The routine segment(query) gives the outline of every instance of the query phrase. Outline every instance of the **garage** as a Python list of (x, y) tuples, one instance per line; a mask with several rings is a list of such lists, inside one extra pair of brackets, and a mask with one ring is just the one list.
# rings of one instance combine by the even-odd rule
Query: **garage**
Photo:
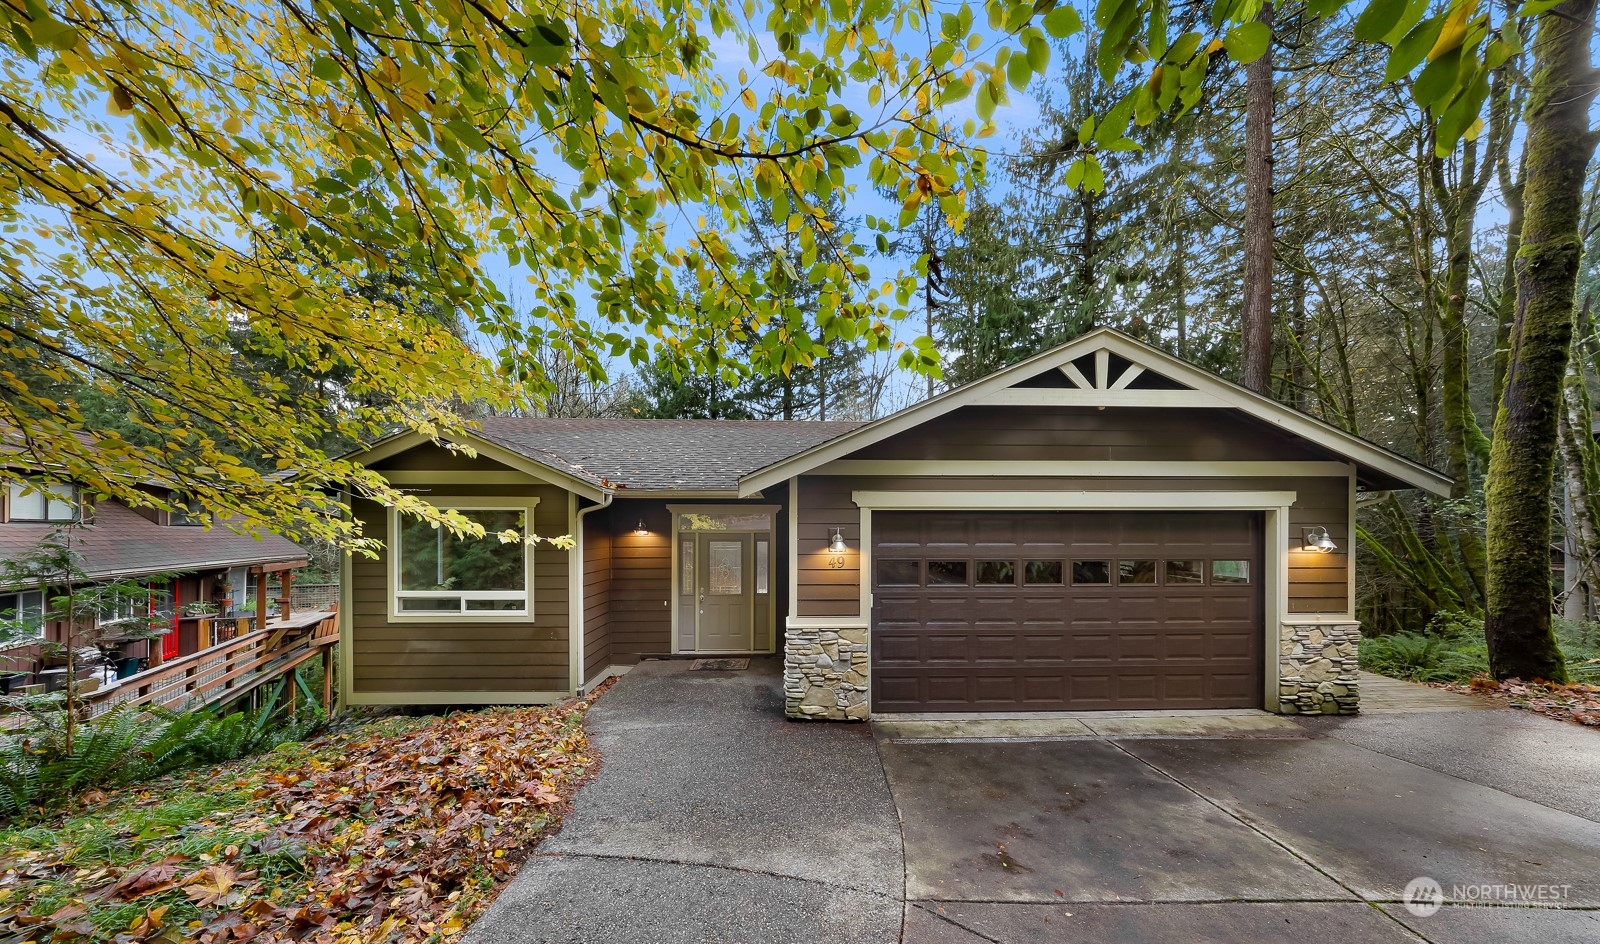
[(874, 712), (982, 712), (1248, 708), (1261, 706), (1263, 683), (1262, 517), (1257, 512), (879, 511), (872, 518), (871, 680)]

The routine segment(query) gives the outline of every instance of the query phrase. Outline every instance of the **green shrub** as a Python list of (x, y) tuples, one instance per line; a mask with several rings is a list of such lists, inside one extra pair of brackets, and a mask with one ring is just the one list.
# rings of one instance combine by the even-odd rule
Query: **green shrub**
[(1487, 660), (1482, 651), (1463, 644), (1462, 639), (1411, 633), (1400, 633), (1363, 639), (1357, 652), (1361, 667), (1365, 670), (1392, 677), (1418, 681), (1465, 681), (1487, 673)]
[(226, 762), (309, 736), (324, 724), (325, 714), (316, 705), (281, 721), (264, 711), (251, 714), (236, 712), (221, 717), (205, 711), (179, 714), (163, 710), (113, 710), (90, 722), (79, 724), (68, 753), (64, 711), (30, 712), (30, 725), (0, 739), (0, 821), (59, 806), (86, 790), (112, 788), (152, 778), (192, 766)]

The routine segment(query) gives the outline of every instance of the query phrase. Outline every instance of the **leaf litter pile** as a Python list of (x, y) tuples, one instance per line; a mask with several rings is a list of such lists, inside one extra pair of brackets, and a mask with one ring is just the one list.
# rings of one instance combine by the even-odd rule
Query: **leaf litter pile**
[(1581, 683), (1559, 684), (1542, 681), (1525, 682), (1515, 679), (1497, 682), (1488, 678), (1478, 678), (1466, 683), (1436, 683), (1436, 687), (1460, 693), (1489, 698), (1508, 707), (1524, 709), (1555, 719), (1600, 728), (1600, 685)]
[(595, 765), (580, 722), (592, 699), (549, 707), (474, 711), (427, 719), (384, 719), (351, 732), (284, 747), (267, 754), (86, 799), (81, 809), (41, 824), (0, 830), (0, 942), (315, 942), (319, 944), (448, 941), (462, 933), (550, 826)]

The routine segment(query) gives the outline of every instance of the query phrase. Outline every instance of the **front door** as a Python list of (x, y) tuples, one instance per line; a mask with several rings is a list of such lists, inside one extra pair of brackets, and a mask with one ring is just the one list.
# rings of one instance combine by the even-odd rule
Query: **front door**
[(753, 598), (752, 535), (748, 533), (700, 533), (698, 537), (698, 557), (702, 564), (698, 569), (697, 592), (697, 629), (696, 650), (701, 651), (750, 651), (753, 647)]

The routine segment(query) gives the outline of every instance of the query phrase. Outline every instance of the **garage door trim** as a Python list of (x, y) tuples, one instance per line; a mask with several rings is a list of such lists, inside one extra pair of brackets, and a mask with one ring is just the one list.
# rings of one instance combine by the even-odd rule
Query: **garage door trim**
[[(1295, 491), (1138, 491), (877, 491), (855, 490), (851, 496), (861, 511), (861, 533), (859, 537), (861, 616), (870, 623), (872, 608), (873, 539), (872, 516), (876, 510), (1057, 511), (1146, 511), (1221, 510), (1263, 512), (1263, 684), (1261, 707), (1275, 711), (1279, 686), (1278, 638), (1287, 609), (1289, 530), (1289, 508), (1298, 497)], [(868, 689), (869, 712), (875, 693)]]

